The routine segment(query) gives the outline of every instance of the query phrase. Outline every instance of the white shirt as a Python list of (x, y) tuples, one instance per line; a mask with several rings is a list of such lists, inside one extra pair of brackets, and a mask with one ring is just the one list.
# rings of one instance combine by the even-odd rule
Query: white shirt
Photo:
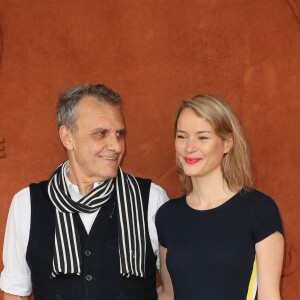
[[(28, 296), (32, 293), (31, 273), (26, 260), (26, 253), (28, 244), (31, 218), (31, 208), (30, 193), (29, 186), (16, 194), (13, 199), (10, 208), (8, 216), (4, 241), (3, 256), (3, 260), (4, 268), (1, 274), (0, 281), (0, 289), (7, 293), (20, 296)], [(149, 233), (153, 250), (157, 257), (157, 267), (159, 270), (159, 265), (158, 246), (159, 248), (157, 233), (155, 225), (155, 216), (158, 209), (162, 204), (168, 200), (166, 192), (158, 185), (151, 183), (148, 207), (148, 225)], [(82, 221), (88, 234), (99, 211), (90, 214), (84, 213), (79, 213)], [(66, 177), (70, 195), (73, 200), (77, 202), (81, 197), (78, 187), (70, 182)], [(95, 183), (94, 188), (99, 184)]]

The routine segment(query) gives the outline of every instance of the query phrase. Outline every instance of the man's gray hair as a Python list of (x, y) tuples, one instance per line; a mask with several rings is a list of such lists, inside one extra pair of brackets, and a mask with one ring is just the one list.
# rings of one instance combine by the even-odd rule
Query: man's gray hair
[(57, 122), (58, 128), (63, 125), (67, 126), (74, 133), (77, 129), (75, 116), (77, 107), (81, 99), (86, 96), (93, 96), (98, 100), (109, 104), (113, 106), (120, 106), (121, 102), (121, 98), (119, 94), (102, 84), (88, 84), (82, 85), (74, 86), (60, 93), (56, 109)]

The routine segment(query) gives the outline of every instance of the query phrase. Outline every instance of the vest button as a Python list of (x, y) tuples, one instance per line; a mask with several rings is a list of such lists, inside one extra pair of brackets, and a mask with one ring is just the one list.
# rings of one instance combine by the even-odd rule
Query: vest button
[(92, 254), (90, 250), (86, 250), (85, 253), (86, 256), (90, 256)]
[(87, 281), (91, 281), (92, 280), (92, 276), (90, 275), (86, 275), (86, 279)]

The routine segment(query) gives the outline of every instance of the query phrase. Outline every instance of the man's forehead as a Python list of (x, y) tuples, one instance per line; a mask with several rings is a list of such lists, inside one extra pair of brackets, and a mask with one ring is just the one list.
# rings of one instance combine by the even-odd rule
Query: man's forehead
[(95, 100), (90, 102), (88, 98), (83, 105), (79, 106), (78, 109), (76, 119), (77, 126), (87, 126), (92, 129), (113, 130), (124, 130), (125, 126), (124, 119), (120, 107), (111, 105), (106, 103), (102, 101)]
[(99, 107), (105, 109), (110, 109), (121, 110), (120, 105), (113, 102), (111, 102), (108, 100), (103, 99), (95, 97), (96, 96), (85, 96), (79, 101), (78, 108), (80, 109), (88, 107)]
[(81, 116), (87, 114), (91, 115), (96, 114), (100, 114), (104, 116), (113, 115), (123, 116), (122, 115), (121, 109), (120, 105), (115, 105), (103, 100), (99, 100), (96, 98), (91, 96), (85, 96), (79, 103), (77, 107), (77, 114)]

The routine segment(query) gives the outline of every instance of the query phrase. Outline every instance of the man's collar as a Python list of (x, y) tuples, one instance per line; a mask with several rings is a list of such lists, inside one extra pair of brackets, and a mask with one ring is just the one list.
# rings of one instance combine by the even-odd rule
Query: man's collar
[[(65, 178), (67, 186), (69, 193), (72, 189), (75, 193), (80, 194), (79, 189), (77, 185), (72, 183), (69, 179), (67, 175), (68, 169), (69, 168), (66, 168), (64, 173), (63, 175)], [(93, 189), (100, 185), (103, 182), (95, 182), (93, 186)]]

